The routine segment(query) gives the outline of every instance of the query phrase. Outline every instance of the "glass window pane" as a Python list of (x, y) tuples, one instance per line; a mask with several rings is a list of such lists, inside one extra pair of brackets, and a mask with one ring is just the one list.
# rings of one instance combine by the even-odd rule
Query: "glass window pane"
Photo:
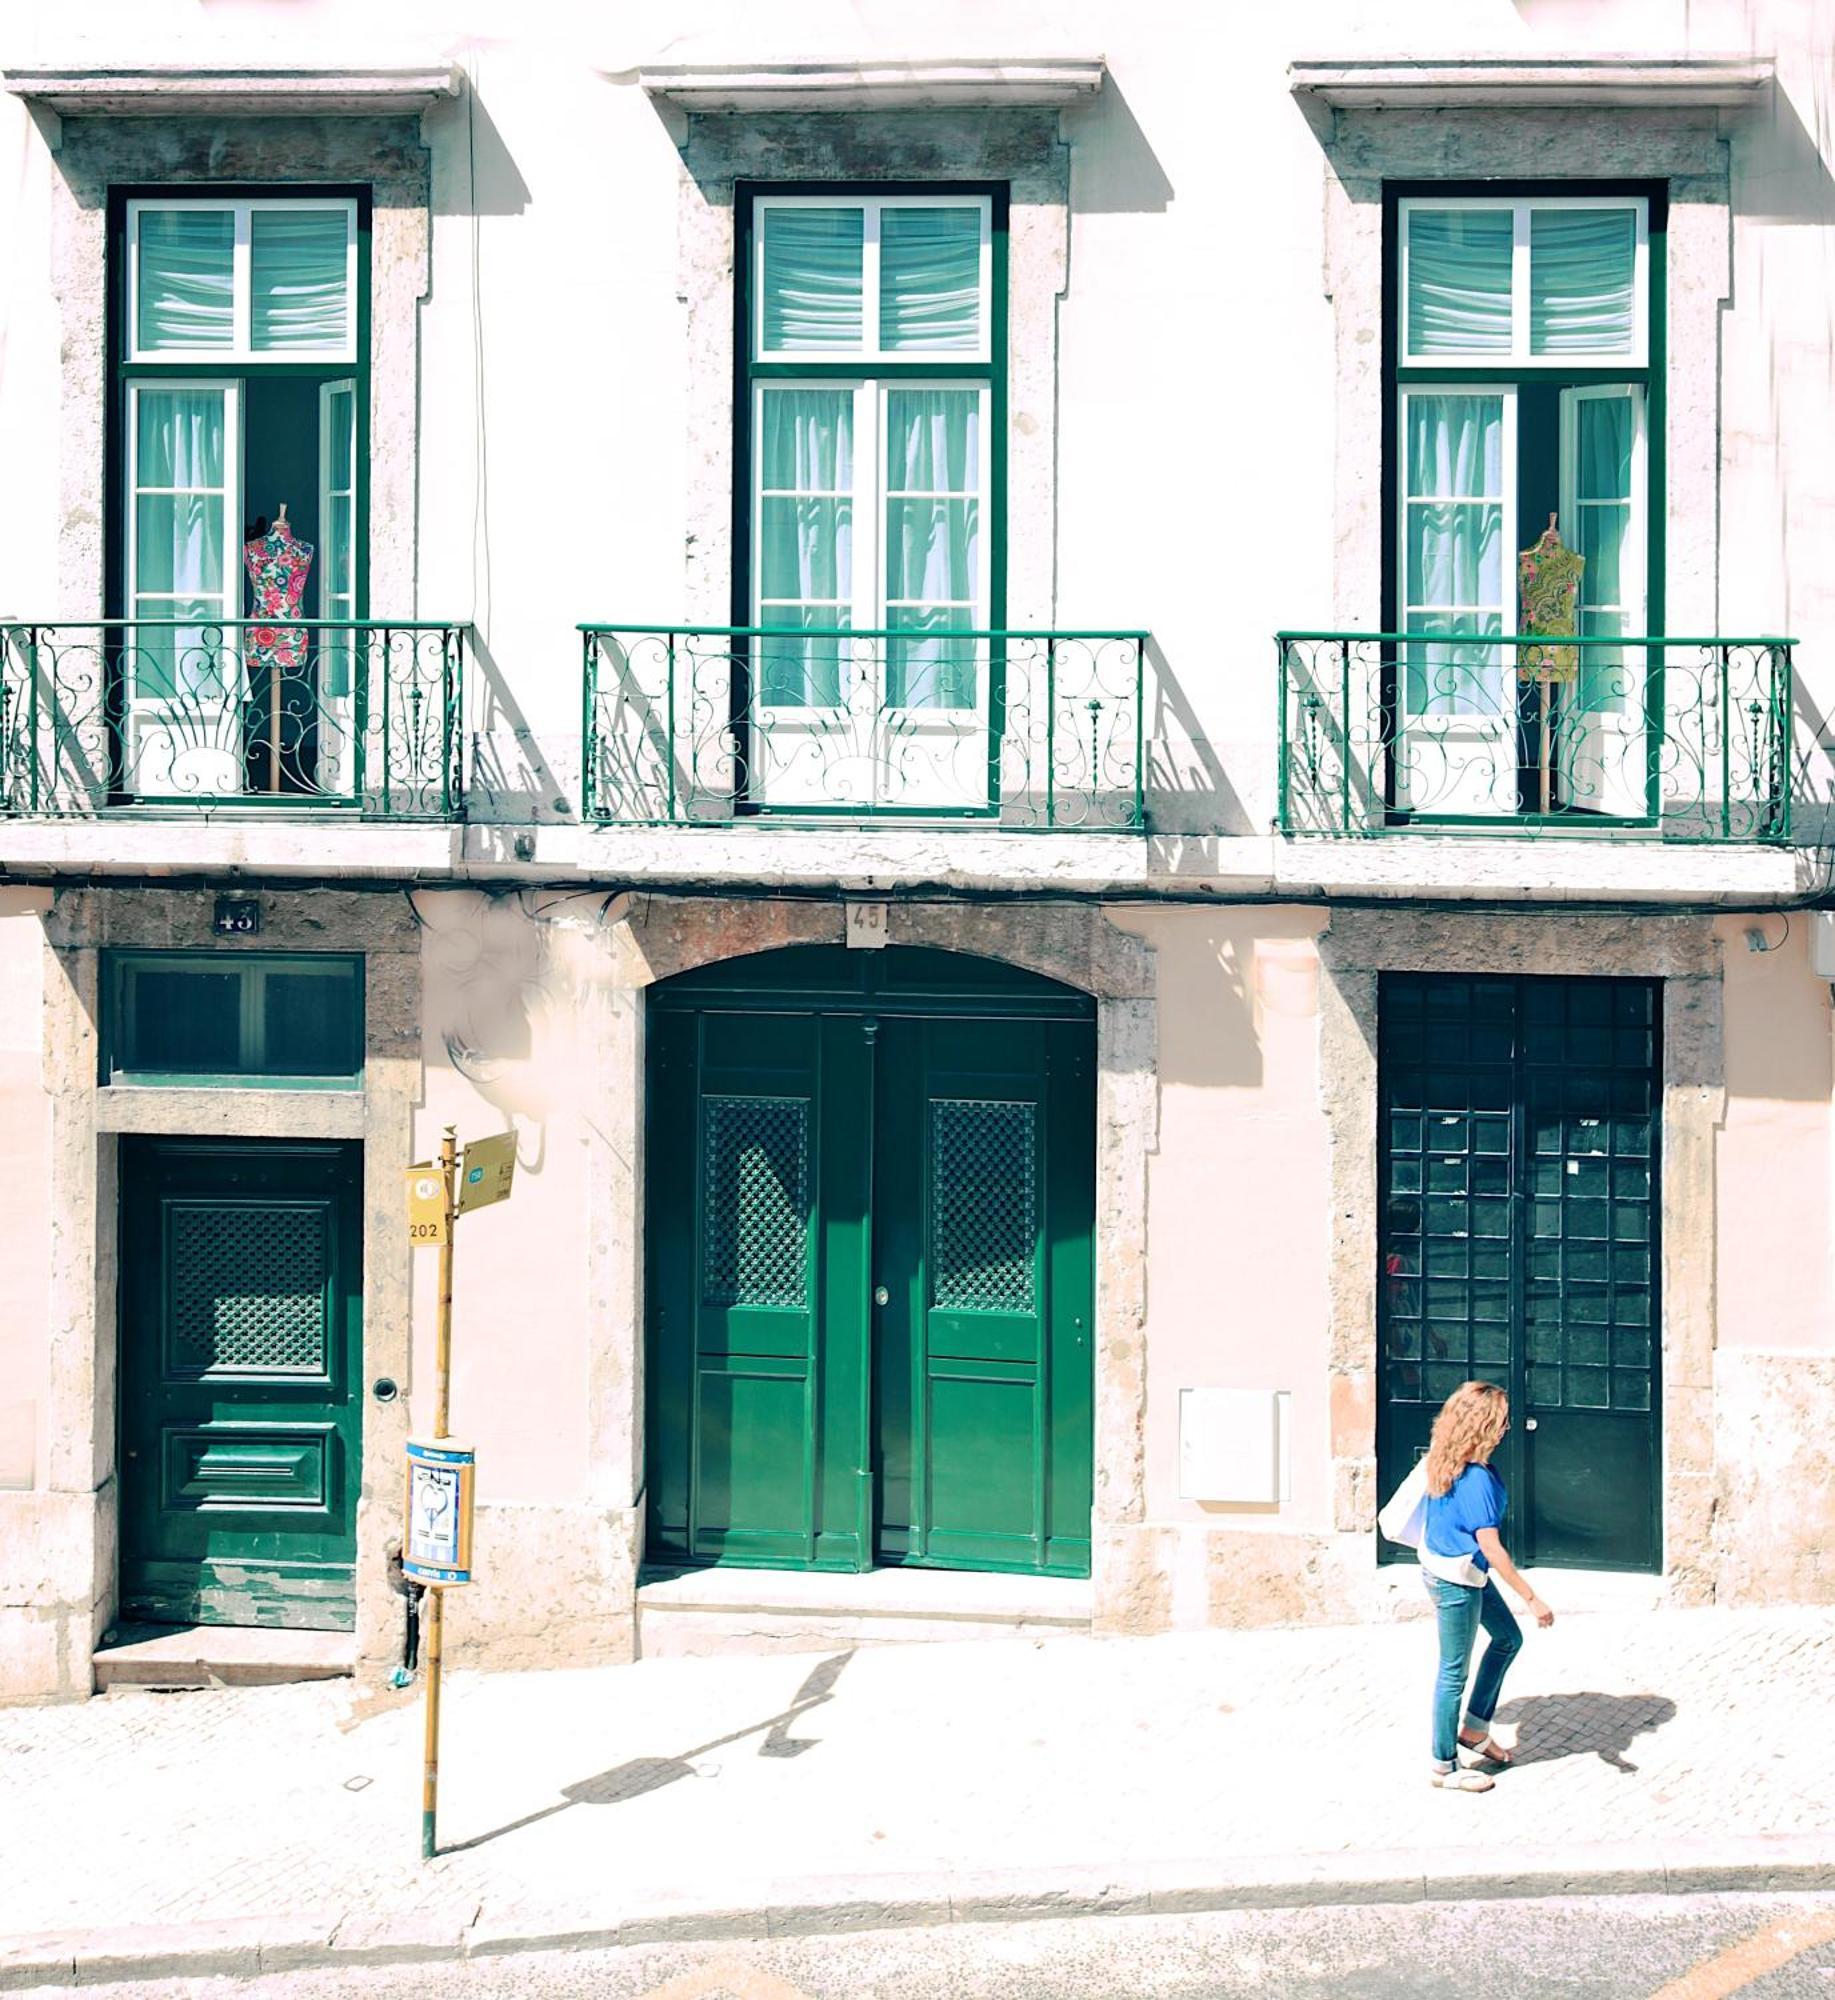
[(1502, 495), (1504, 409), (1502, 397), (1483, 395), (1409, 395), (1407, 399), (1407, 495), (1416, 498), (1499, 499)]
[(977, 500), (945, 498), (892, 498), (887, 501), (886, 594), (889, 601), (947, 602), (967, 605), (971, 623), (978, 595), (979, 557), (979, 504)]
[(1423, 210), (1410, 210), (1407, 225), (1407, 348), (1415, 355), (1509, 353), (1512, 343), (1511, 277), (1513, 218), (1509, 210)]
[(761, 704), (767, 707), (837, 707), (845, 704), (850, 684), (849, 642), (832, 628), (847, 626), (848, 619), (827, 606), (801, 610), (796, 607), (768, 606), (764, 622), (774, 627), (805, 628), (810, 637), (773, 636), (757, 640), (753, 666)]
[(135, 624), (131, 658), (133, 691), (139, 699), (183, 698), (194, 702), (221, 703), (240, 687), (240, 664), (231, 634), (225, 632), (221, 603), (144, 595), (135, 599), (135, 618), (155, 622)]
[(140, 488), (219, 489), (224, 485), (224, 398), (220, 390), (196, 391), (143, 387), (137, 393), (136, 483)]
[(233, 256), (234, 252), (234, 214), (228, 210), (142, 210), (138, 217), (138, 296), (135, 304), (137, 349), (229, 348), (234, 342)]
[(832, 601), (849, 606), (852, 597), (851, 546), (852, 502), (845, 499), (773, 497), (761, 501), (759, 572), (761, 600)]
[(136, 582), (139, 593), (177, 593), (216, 595), (224, 591), (221, 499), (209, 495), (140, 493), (136, 503)]
[(1580, 397), (1577, 402), (1578, 462), (1576, 469), (1576, 488), (1579, 499), (1625, 500), (1631, 493), (1635, 414), (1630, 396), (1615, 395), (1608, 397)]
[(888, 492), (979, 493), (980, 481), (979, 448), (980, 395), (976, 389), (892, 389), (887, 396), (886, 478)]
[[(353, 588), (352, 512), (354, 503), (349, 495), (334, 493), (330, 496), (328, 518), (322, 527), (323, 551), (322, 592), (329, 599), (347, 599)], [(325, 613), (331, 616), (346, 615), (346, 608)]]
[(326, 401), (328, 483), (334, 491), (348, 491), (352, 485), (352, 465), (354, 449), (354, 396), (349, 390), (339, 390), (328, 395)]
[(1411, 607), (1482, 607), (1502, 605), (1503, 586), (1502, 509), (1497, 503), (1461, 504), (1411, 502), (1407, 510), (1407, 604)]
[(880, 344), (886, 350), (976, 350), (980, 340), (981, 215), (978, 208), (933, 207), (882, 209)]
[(131, 968), (122, 982), (124, 1020), (122, 1024), (117, 1069), (189, 1073), (233, 1073), (241, 1069), (241, 977), (234, 971), (164, 970), (143, 966)]
[(816, 208), (771, 206), (762, 211), (763, 260), (762, 345), (765, 352), (860, 348), (864, 337), (863, 289), (864, 211), (858, 207)]
[(1629, 503), (1582, 505), (1577, 511), (1577, 548), (1587, 564), (1581, 579), (1581, 603), (1588, 608), (1622, 606), (1624, 586), (1623, 565), (1631, 513)]
[(765, 389), (762, 396), (763, 440), (760, 461), (761, 490), (806, 493), (851, 492), (853, 487), (852, 389)]
[[(1498, 648), (1474, 643), (1458, 644), (1442, 639), (1435, 643), (1410, 643), (1405, 649), (1407, 711), (1414, 716), (1502, 715), (1505, 667)], [(1495, 635), (1502, 630), (1498, 612), (1449, 613), (1427, 611), (1410, 615), (1408, 629), (1426, 635)]]
[(1535, 209), (1530, 218), (1531, 352), (1537, 355), (1629, 354), (1633, 345), (1636, 217), (1631, 209)]
[(264, 983), (265, 1073), (270, 1075), (351, 1076), (361, 1069), (360, 1017), (354, 968), (341, 966), (336, 973), (269, 970)]
[(886, 702), (898, 708), (977, 708), (982, 643), (972, 637), (975, 613), (969, 608), (903, 606), (888, 608), (887, 625), (896, 633), (912, 632), (912, 637), (896, 636), (887, 641)]
[(312, 350), (342, 351), (348, 339), (350, 307), (347, 278), (348, 214), (344, 210), (300, 209), (255, 209), (250, 219), (251, 339), (257, 351)]

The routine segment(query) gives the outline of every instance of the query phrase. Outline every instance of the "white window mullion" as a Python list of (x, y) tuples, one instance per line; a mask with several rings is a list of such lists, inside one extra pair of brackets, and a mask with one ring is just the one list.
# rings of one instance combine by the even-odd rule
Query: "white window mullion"
[[(1500, 592), (1503, 599), (1499, 629), (1505, 636), (1515, 636), (1520, 629), (1520, 594), (1515, 560), (1519, 549), (1517, 509), (1517, 475), (1518, 453), (1517, 421), (1518, 399), (1515, 385), (1501, 387), (1502, 415), (1501, 521), (1502, 528)], [(1505, 647), (1503, 665), (1505, 688), (1514, 688), (1516, 677), (1516, 649)]]
[(237, 356), (246, 358), (252, 354), (252, 292), (251, 209), (247, 203), (238, 203), (235, 208), (235, 222), (233, 260), (234, 350)]
[(1512, 357), (1519, 361), (1527, 359), (1530, 351), (1531, 291), (1531, 239), (1530, 206), (1519, 202), (1513, 209), (1512, 266)]
[(868, 357), (880, 356), (882, 345), (881, 240), (881, 201), (870, 199), (864, 203), (862, 299), (862, 348)]
[[(883, 551), (885, 547), (884, 521), (886, 482), (884, 405), (887, 387), (882, 379), (869, 379), (855, 391), (854, 530), (853, 621), (856, 629), (876, 629), (886, 625)], [(884, 655), (886, 641), (867, 641), (867, 653), (876, 661)], [(874, 667), (875, 697), (883, 669)]]

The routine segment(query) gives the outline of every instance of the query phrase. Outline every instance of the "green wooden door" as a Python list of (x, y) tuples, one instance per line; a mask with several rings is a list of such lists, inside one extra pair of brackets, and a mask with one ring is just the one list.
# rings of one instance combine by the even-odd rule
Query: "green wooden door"
[(122, 1141), (121, 1324), (121, 1615), (127, 1619), (348, 1630), (354, 1625), (355, 1506), (360, 1483), (360, 1151), (355, 1145), (132, 1139)]
[(1498, 1381), (1511, 1393), (1513, 1426), (1495, 1462), (1512, 1496), (1505, 1541), (1520, 1562), (1649, 1572), (1661, 1568), (1658, 1325), (1659, 991), (1653, 981), (1385, 975), (1380, 1006), (1381, 1155), (1379, 1484), (1388, 1492), (1420, 1453), (1443, 1398), (1469, 1377)]
[(852, 953), (811, 948), (742, 960), (652, 992), (646, 1198), (649, 1289), (649, 1542), (652, 1561), (858, 1569), (882, 1562), (1087, 1574), (1092, 1480), (1094, 1035), (1089, 1001), (1031, 976), (927, 951)]

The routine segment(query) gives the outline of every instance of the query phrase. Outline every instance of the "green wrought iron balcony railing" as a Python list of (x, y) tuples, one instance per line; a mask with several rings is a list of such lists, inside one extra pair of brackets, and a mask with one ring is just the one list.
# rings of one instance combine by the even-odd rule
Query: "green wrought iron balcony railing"
[(630, 825), (722, 824), (750, 815), (827, 820), (964, 820), (1020, 830), (1138, 830), (1143, 824), (1142, 679), (1146, 634), (1126, 631), (852, 630), (775, 627), (681, 627), (584, 624), (585, 813), (591, 820)]
[(439, 821), (460, 817), (464, 626), (446, 623), (318, 620), (211, 622), (170, 619), (0, 622), (0, 809), (18, 816), (86, 817), (117, 807), (269, 810), (335, 806), (372, 820)]
[(1619, 831), (1683, 843), (1785, 843), (1792, 837), (1793, 641), (1781, 638), (1599, 636), (1547, 639), (1437, 632), (1294, 631), (1279, 633), (1279, 826), (1286, 835), (1366, 836), (1404, 829), (1528, 834)]

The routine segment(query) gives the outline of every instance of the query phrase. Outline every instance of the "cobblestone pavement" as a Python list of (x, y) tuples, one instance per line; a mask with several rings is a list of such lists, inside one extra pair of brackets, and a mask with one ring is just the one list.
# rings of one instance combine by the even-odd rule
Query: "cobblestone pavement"
[(1425, 1624), (1117, 1640), (918, 1645), (831, 1655), (665, 1660), (599, 1671), (448, 1676), (439, 1860), (419, 1862), (419, 1692), (376, 1698), (343, 1683), (169, 1694), (121, 1691), (82, 1705), (0, 1711), (8, 1865), (0, 1874), (0, 1934), (232, 1918), (401, 1916), (527, 1923), (532, 1914), (614, 1910), (632, 1900), (756, 1907), (794, 1878), (1123, 1866), (1177, 1858), (1457, 1848), (1478, 1859), (1610, 1841), (1816, 1833), (1835, 1826), (1835, 1771), (1817, 1736), (1835, 1676), (1835, 1612), (1577, 1615), (1527, 1637), (1499, 1713), (1520, 1759), (1487, 1796), (1442, 1794), (1424, 1782), (1432, 1636)]

